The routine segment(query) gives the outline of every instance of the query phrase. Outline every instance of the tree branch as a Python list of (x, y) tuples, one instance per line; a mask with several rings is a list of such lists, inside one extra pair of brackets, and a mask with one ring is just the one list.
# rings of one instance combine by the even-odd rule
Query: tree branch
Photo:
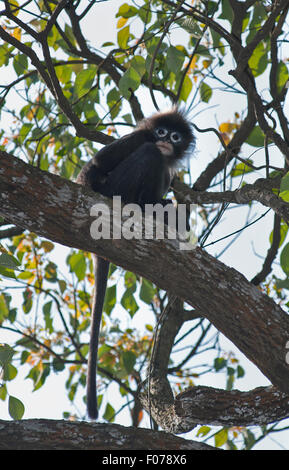
[(61, 420), (33, 419), (32, 420), (14, 421), (0, 421), (1, 438), (0, 445), (0, 450), (93, 450), (104, 451), (107, 457), (112, 450), (145, 450), (149, 449), (156, 450), (217, 450), (206, 444), (191, 441), (174, 436), (164, 432), (150, 430), (132, 427), (126, 427), (114, 424), (107, 424), (80, 422), (74, 422)]
[[(111, 200), (56, 176), (32, 167), (1, 150), (0, 181), (0, 214), (16, 225), (26, 228), (59, 243), (92, 252), (104, 257), (116, 264), (145, 277), (186, 302), (199, 311), (206, 312), (206, 318), (214, 324), (216, 328), (226, 336), (265, 374), (272, 383), (285, 393), (289, 390), (289, 366), (285, 360), (285, 347), (289, 337), (289, 317), (273, 300), (265, 295), (235, 270), (228, 267), (199, 248), (189, 251), (180, 250), (177, 241), (171, 240), (122, 239), (118, 240), (95, 240), (91, 238), (90, 231), (92, 220), (89, 216), (91, 207), (97, 203), (104, 203), (111, 207)], [(110, 216), (104, 223), (111, 224)], [(178, 269), (178, 278), (174, 275)]]
[(179, 180), (180, 179), (175, 178), (173, 184), (173, 188), (177, 195), (178, 202), (186, 204), (201, 204), (224, 203), (247, 204), (253, 201), (259, 202), (265, 206), (270, 208), (279, 216), (284, 219), (287, 224), (289, 224), (289, 204), (272, 192), (272, 189), (277, 189), (280, 185), (281, 176), (266, 179), (262, 178), (256, 180), (254, 184), (247, 184), (241, 188), (234, 191), (215, 192), (195, 191)]
[(289, 395), (281, 392), (274, 387), (259, 387), (251, 391), (243, 392), (236, 390), (229, 391), (203, 386), (195, 386), (179, 394), (175, 400), (175, 405), (176, 413), (186, 422), (190, 421), (194, 423), (197, 419), (200, 423), (205, 423), (209, 425), (236, 426), (265, 425), (285, 418), (289, 416)]

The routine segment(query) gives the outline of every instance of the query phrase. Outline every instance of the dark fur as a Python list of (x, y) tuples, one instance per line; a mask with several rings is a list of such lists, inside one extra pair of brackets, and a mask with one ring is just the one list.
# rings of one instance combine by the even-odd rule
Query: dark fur
[[(120, 195), (125, 203), (137, 203), (143, 206), (149, 203), (153, 204), (158, 203), (165, 205), (172, 202), (163, 199), (169, 188), (175, 167), (185, 153), (194, 143), (194, 138), (191, 127), (182, 112), (175, 108), (170, 111), (156, 114), (151, 117), (140, 122), (136, 130), (130, 134), (102, 148), (84, 167), (80, 173), (77, 181), (106, 196)], [(97, 420), (98, 413), (97, 409), (96, 378), (98, 340), (108, 273), (109, 262), (96, 256), (95, 271), (95, 290), (92, 317), (90, 349), (88, 364), (87, 391), (87, 408), (89, 417)], [(179, 132), (182, 138), (181, 142), (173, 143), (173, 155), (164, 155), (155, 143), (159, 141), (167, 141), (172, 132)], [(168, 130), (168, 137), (161, 139), (156, 134), (156, 129), (161, 128)]]

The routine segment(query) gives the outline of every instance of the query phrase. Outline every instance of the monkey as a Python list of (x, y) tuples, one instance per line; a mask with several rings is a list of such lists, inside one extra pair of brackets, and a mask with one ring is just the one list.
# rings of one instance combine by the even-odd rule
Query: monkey
[[(107, 197), (120, 196), (125, 203), (137, 203), (143, 209), (145, 204), (154, 204), (159, 203), (163, 205), (172, 204), (171, 200), (163, 199), (169, 188), (177, 167), (189, 148), (193, 149), (195, 139), (192, 128), (183, 111), (175, 107), (166, 112), (159, 112), (141, 121), (133, 132), (103, 147), (80, 171), (77, 182)], [(109, 261), (95, 255), (95, 284), (92, 311), (87, 379), (87, 412), (90, 419), (96, 420), (98, 416), (96, 381), (98, 341), (109, 269)]]

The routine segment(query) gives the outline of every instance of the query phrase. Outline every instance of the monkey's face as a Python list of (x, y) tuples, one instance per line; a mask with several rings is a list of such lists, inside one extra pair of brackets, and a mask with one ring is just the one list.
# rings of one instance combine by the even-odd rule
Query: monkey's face
[(192, 152), (195, 140), (190, 123), (186, 119), (184, 114), (174, 106), (170, 111), (161, 113), (157, 113), (149, 118), (143, 120), (138, 126), (139, 129), (145, 129), (150, 131), (153, 136), (153, 140), (166, 159), (169, 165), (173, 166), (181, 159), (185, 156), (185, 152), (190, 149)]
[(169, 157), (177, 156), (179, 152), (178, 151), (182, 146), (182, 136), (180, 132), (163, 127), (159, 127), (155, 129), (156, 144), (159, 149), (164, 156)]

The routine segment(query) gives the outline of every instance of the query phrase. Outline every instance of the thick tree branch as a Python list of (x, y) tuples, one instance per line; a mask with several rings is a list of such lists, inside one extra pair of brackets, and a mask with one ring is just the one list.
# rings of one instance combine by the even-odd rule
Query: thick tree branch
[(105, 424), (81, 422), (71, 422), (67, 421), (38, 419), (39, 420), (7, 421), (0, 421), (0, 429), (1, 433), (0, 450), (101, 450), (105, 450), (108, 457), (109, 452), (115, 450), (167, 450), (217, 450), (206, 444), (196, 442), (183, 439), (164, 432), (150, 430), (132, 427), (126, 427), (114, 424)]
[(285, 418), (289, 416), (289, 395), (281, 392), (274, 387), (259, 387), (253, 390), (246, 392), (242, 392), (238, 390), (227, 391), (203, 386), (196, 386), (178, 395), (175, 400), (175, 408), (176, 412), (180, 418), (182, 417), (187, 424), (199, 420), (199, 422), (211, 425), (236, 426), (265, 425)]
[[(14, 224), (24, 227), (59, 243), (92, 252), (109, 259), (114, 263), (146, 277), (163, 289), (169, 291), (201, 312), (206, 312), (206, 317), (246, 355), (268, 378), (276, 386), (286, 394), (289, 389), (289, 366), (285, 360), (285, 346), (289, 337), (289, 317), (274, 301), (265, 295), (235, 270), (228, 267), (199, 248), (189, 251), (181, 251), (176, 240), (125, 240), (93, 240), (90, 235), (91, 219), (89, 215), (91, 207), (98, 202), (106, 203), (111, 206), (111, 201), (61, 178), (36, 169), (1, 151), (0, 180), (0, 213)], [(178, 270), (178, 278), (174, 275)]]

